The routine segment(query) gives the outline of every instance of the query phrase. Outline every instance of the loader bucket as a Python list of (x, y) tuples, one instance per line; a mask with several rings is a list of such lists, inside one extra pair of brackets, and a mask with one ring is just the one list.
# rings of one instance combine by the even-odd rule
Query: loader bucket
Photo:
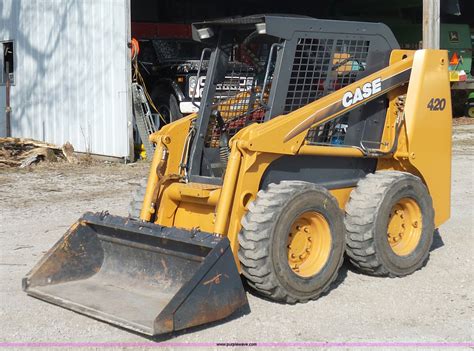
[(106, 213), (87, 213), (78, 220), (30, 272), (23, 279), (23, 288), (27, 294), (86, 315), (148, 335), (162, 334), (225, 318), (239, 308), (248, 304), (244, 289), (227, 238), (196, 231), (165, 227), (128, 218), (113, 216)]

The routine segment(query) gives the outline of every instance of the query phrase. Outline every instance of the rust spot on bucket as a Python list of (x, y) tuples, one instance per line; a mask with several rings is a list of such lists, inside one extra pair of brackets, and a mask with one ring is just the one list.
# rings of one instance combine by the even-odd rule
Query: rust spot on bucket
[(220, 279), (222, 275), (221, 273), (219, 274), (218, 274), (212, 278), (204, 282), (203, 285), (208, 285), (212, 283), (216, 284), (220, 284)]

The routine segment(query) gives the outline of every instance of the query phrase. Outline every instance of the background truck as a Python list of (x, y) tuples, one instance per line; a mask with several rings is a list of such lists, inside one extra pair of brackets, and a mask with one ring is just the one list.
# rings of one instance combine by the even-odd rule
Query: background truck
[[(173, 122), (185, 115), (198, 111), (204, 88), (209, 59), (210, 49), (205, 51), (206, 45), (189, 39), (178, 38), (162, 39), (140, 39), (140, 53), (138, 57), (139, 66), (154, 104), (167, 122)], [(217, 90), (224, 94), (231, 92), (242, 92), (248, 90), (252, 85), (252, 66), (245, 62), (239, 62), (232, 65), (224, 82), (218, 86)], [(236, 71), (242, 71), (242, 77), (235, 76)], [(256, 56), (250, 52), (248, 56), (248, 60)]]
[[(172, 122), (180, 118), (184, 115), (197, 111), (199, 99), (193, 103), (191, 91), (196, 88), (197, 82), (196, 76), (199, 68), (201, 54), (205, 46), (190, 39), (175, 38), (165, 39), (155, 39), (139, 39), (140, 53), (138, 57), (139, 68), (149, 90), (153, 102), (167, 122)], [(205, 76), (205, 64), (204, 62), (203, 73)]]

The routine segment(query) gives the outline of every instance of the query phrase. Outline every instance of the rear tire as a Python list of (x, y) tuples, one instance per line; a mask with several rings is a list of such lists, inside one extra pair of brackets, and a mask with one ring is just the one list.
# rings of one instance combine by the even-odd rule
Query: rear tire
[(355, 190), (353, 190), (346, 206), (345, 224), (346, 228), (346, 251), (352, 264), (361, 271), (370, 275), (397, 277), (409, 275), (424, 266), (428, 258), (434, 231), (434, 212), (431, 198), (427, 189), (420, 178), (408, 173), (395, 171), (383, 171), (370, 174), (359, 182)]
[(270, 184), (267, 189), (258, 192), (256, 200), (249, 205), (247, 213), (242, 220), (242, 229), (238, 236), (240, 246), (238, 254), (241, 263), (242, 273), (253, 289), (273, 300), (288, 303), (304, 302), (315, 299), (328, 290), (331, 284), (336, 278), (343, 259), (345, 245), (344, 234), (343, 215), (335, 198), (325, 189), (314, 184), (300, 181), (283, 181), (278, 184)]
[(129, 217), (136, 218), (136, 219), (140, 218), (140, 214), (142, 207), (143, 201), (146, 191), (147, 183), (147, 179), (145, 178), (140, 181), (140, 184), (136, 186), (132, 193), (132, 199), (130, 202), (128, 212)]

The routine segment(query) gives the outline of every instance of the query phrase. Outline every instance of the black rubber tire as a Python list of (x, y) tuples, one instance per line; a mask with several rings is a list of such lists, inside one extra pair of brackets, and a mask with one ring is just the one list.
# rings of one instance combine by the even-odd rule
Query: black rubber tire
[[(174, 94), (164, 91), (158, 88), (153, 91), (151, 95), (153, 102), (167, 123), (171, 123), (183, 117), (183, 115), (180, 111), (178, 102)], [(160, 121), (160, 125), (163, 125), (163, 121)]]
[(474, 100), (470, 99), (466, 104), (466, 109), (465, 116), (472, 118), (474, 118)]
[(147, 184), (147, 180), (146, 178), (141, 180), (139, 185), (137, 185), (135, 189), (132, 192), (132, 199), (130, 202), (128, 212), (129, 217), (135, 218), (139, 218), (142, 206), (143, 200), (145, 195)]
[[(379, 276), (399, 277), (409, 275), (422, 267), (426, 264), (433, 239), (434, 227), (434, 213), (431, 196), (421, 179), (409, 173), (394, 171), (381, 171), (368, 175), (359, 182), (351, 194), (345, 210), (346, 242), (346, 251), (351, 263), (360, 271), (370, 275)], [(387, 238), (387, 229), (390, 211), (399, 200), (407, 197), (415, 200), (421, 210), (422, 222), (422, 231), (420, 239), (413, 252), (405, 256), (399, 256), (391, 248)]]
[[(272, 300), (288, 303), (305, 302), (317, 298), (328, 290), (331, 284), (336, 278), (343, 259), (345, 248), (345, 237), (343, 219), (343, 214), (335, 198), (324, 188), (311, 183), (299, 181), (283, 181), (278, 184), (271, 183), (266, 190), (260, 190), (257, 195), (256, 200), (249, 204), (247, 213), (242, 220), (242, 229), (238, 236), (240, 246), (238, 254), (240, 261), (243, 275), (253, 289)], [(328, 223), (331, 233), (331, 251), (328, 259), (321, 271), (310, 277), (304, 278), (293, 272), (288, 263), (287, 252), (287, 239), (290, 228), (296, 218), (303, 213), (312, 210), (322, 213)]]

